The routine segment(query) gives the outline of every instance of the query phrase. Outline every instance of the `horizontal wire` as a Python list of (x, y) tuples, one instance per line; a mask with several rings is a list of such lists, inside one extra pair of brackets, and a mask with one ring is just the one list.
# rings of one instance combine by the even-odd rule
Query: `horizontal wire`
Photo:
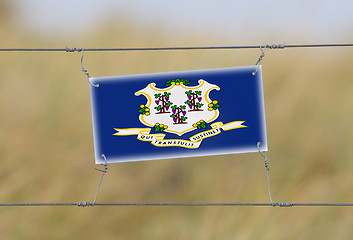
[(353, 206), (353, 203), (294, 203), (290, 202), (276, 203), (270, 204), (272, 203), (100, 203), (80, 202), (75, 203), (4, 203), (0, 204), (0, 207), (14, 207), (27, 206), (25, 207), (32, 206), (77, 206), (81, 207), (96, 206), (257, 206), (270, 207), (268, 206), (275, 207), (311, 207), (342, 207)]
[(77, 203), (2, 203), (4, 204), (0, 204), (0, 206), (77, 206)]
[(82, 50), (87, 51), (146, 51), (179, 50), (205, 50), (238, 49), (251, 49), (266, 48), (273, 49), (296, 48), (306, 48), (329, 47), (352, 47), (353, 43), (346, 44), (319, 44), (289, 45), (283, 44), (261, 45), (237, 46), (213, 46), (191, 47), (163, 47), (129, 48), (0, 48), (0, 51), (9, 51), (7, 52), (14, 51), (35, 51), (50, 52), (48, 51), (55, 52), (61, 51), (70, 52), (81, 52)]
[[(317, 44), (295, 45), (276, 44), (268, 45), (237, 46), (216, 46), (194, 47), (169, 47), (147, 48), (66, 48), (0, 48), (0, 51), (7, 52), (17, 51), (20, 52), (26, 51), (31, 52), (39, 51), (44, 52), (57, 52), (61, 51), (70, 52), (93, 51), (149, 51), (172, 50), (199, 50), (244, 49), (259, 49), (266, 48), (273, 49), (296, 48), (306, 48), (329, 47), (352, 47), (353, 43), (351, 44)], [(306, 206), (316, 207), (319, 206), (353, 206), (353, 203), (294, 203), (290, 202), (276, 203), (100, 203), (80, 202), (75, 203), (4, 203), (0, 203), (0, 207), (25, 206), (79, 206), (83, 207), (90, 206), (268, 206), (277, 207), (275, 206), (283, 207)]]

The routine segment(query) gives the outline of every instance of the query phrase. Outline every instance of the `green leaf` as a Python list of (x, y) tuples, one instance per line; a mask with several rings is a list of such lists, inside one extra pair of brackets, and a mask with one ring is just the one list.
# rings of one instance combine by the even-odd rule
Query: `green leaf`
[(180, 107), (181, 109), (185, 109), (187, 107), (185, 105), (181, 105)]
[(176, 117), (175, 114), (171, 114), (173, 115), (170, 115), (170, 117), (175, 118)]
[(201, 91), (196, 91), (194, 92), (198, 95), (201, 95)]
[(140, 113), (143, 113), (144, 111), (144, 109), (142, 107), (141, 109), (137, 111)]
[(169, 106), (173, 104), (172, 102), (168, 101), (167, 106)]
[(185, 103), (189, 105), (191, 104), (190, 100), (187, 100)]
[(189, 80), (185, 79), (183, 79), (184, 81), (184, 85), (189, 85), (190, 84)]
[(161, 95), (162, 94), (154, 94), (155, 98), (159, 98)]

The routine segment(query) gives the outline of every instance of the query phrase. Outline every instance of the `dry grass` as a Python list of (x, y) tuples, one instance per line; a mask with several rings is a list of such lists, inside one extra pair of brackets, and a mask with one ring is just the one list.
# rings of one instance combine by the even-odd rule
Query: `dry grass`
[[(1, 187), (0, 196), (1, 202), (65, 202), (92, 201), (100, 175), (94, 168), (89, 87), (80, 69), (79, 53), (0, 53), (1, 74), (0, 105), (0, 117)], [(269, 51), (263, 62), (263, 71), (272, 190), (274, 201), (313, 202), (353, 202), (353, 191), (351, 151), (350, 147), (353, 143), (353, 89), (352, 48), (340, 49), (318, 49)], [(13, 208), (1, 207), (0, 212), (0, 239), (350, 239), (353, 233), (353, 216), (350, 208), (296, 208), (180, 207), (103, 207), (85, 208), (69, 207)], [(265, 171), (260, 154), (244, 154), (227, 156), (115, 164), (111, 165), (102, 185), (98, 198), (99, 202), (268, 202)], [(259, 51), (190, 51), (170, 52), (86, 53), (85, 64), (92, 76), (101, 76), (161, 72), (252, 65), (257, 59)], [(122, 28), (114, 31), (108, 28), (100, 30), (95, 37), (75, 39), (69, 42), (57, 41), (52, 44), (60, 47), (69, 46), (97, 47), (114, 46), (169, 46), (160, 33), (142, 36)], [(2, 26), (1, 32), (6, 33), (1, 47), (39, 47), (48, 46), (45, 40), (14, 31)], [(179, 41), (179, 45), (215, 44), (217, 40), (207, 41), (189, 35), (187, 39)]]

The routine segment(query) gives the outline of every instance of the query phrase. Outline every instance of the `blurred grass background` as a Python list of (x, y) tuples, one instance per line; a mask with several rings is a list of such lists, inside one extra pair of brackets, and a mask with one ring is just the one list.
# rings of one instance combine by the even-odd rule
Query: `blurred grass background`
[[(101, 174), (94, 170), (93, 142), (90, 107), (89, 86), (80, 68), (80, 53), (32, 53), (0, 52), (0, 59), (0, 118), (1, 186), (0, 195), (1, 203), (92, 201)], [(324, 48), (320, 49), (302, 49), (268, 50), (263, 61), (263, 72), (272, 195), (275, 202), (319, 202), (340, 203), (353, 202), (353, 189), (351, 147), (353, 143), (353, 94), (353, 48)], [(271, 208), (259, 207), (99, 207), (89, 208), (67, 207), (0, 207), (0, 239), (350, 239), (353, 234), (353, 217), (351, 208), (319, 207)], [(264, 160), (258, 153), (186, 159), (150, 161), (145, 162), (112, 164), (104, 178), (98, 197), (98, 202), (268, 202), (267, 188)], [(121, 52), (85, 53), (84, 65), (93, 77), (203, 69), (253, 65), (261, 54), (259, 50), (229, 50), (219, 51)], [(107, 25), (74, 39), (44, 38), (15, 28), (4, 5), (0, 9), (0, 25), (1, 47), (39, 47), (140, 47), (171, 46), (160, 30), (141, 32), (128, 18), (115, 19), (122, 24)], [(190, 32), (174, 42), (174, 46), (220, 45), (224, 41), (217, 36), (199, 36)]]

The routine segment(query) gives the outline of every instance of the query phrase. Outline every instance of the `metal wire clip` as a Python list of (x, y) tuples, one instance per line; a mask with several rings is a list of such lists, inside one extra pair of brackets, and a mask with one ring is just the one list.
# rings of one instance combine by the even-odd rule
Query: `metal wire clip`
[(259, 70), (260, 66), (260, 63), (265, 55), (265, 51), (268, 45), (264, 45), (266, 46), (263, 48), (260, 46), (261, 53), (258, 60), (255, 65), (257, 66), (257, 67), (256, 71), (252, 73), (252, 75), (256, 75)]
[(102, 182), (104, 176), (107, 171), (108, 167), (107, 167), (108, 165), (107, 160), (104, 154), (100, 155), (104, 158), (105, 162), (106, 163), (102, 164), (104, 167), (103, 171), (102, 169), (94, 168), (98, 171), (102, 172), (102, 175), (96, 191), (96, 192), (93, 203), (92, 204), (93, 207), (95, 204), (99, 189)]
[(261, 156), (265, 158), (265, 165), (267, 177), (268, 191), (269, 198), (272, 205), (275, 206), (277, 205), (275, 204), (274, 204), (272, 200), (270, 186), (269, 172), (270, 168), (269, 170), (269, 164), (268, 159), (265, 152), (261, 152), (260, 148), (261, 142), (258, 142), (257, 145), (258, 150)]
[(90, 75), (86, 69), (84, 68), (83, 63), (84, 54), (84, 50), (82, 47), (81, 52), (82, 50), (81, 63), (81, 68), (83, 72), (87, 77), (87, 79), (91, 86), (95, 87), (99, 87), (99, 84), (93, 84), (90, 80)]

